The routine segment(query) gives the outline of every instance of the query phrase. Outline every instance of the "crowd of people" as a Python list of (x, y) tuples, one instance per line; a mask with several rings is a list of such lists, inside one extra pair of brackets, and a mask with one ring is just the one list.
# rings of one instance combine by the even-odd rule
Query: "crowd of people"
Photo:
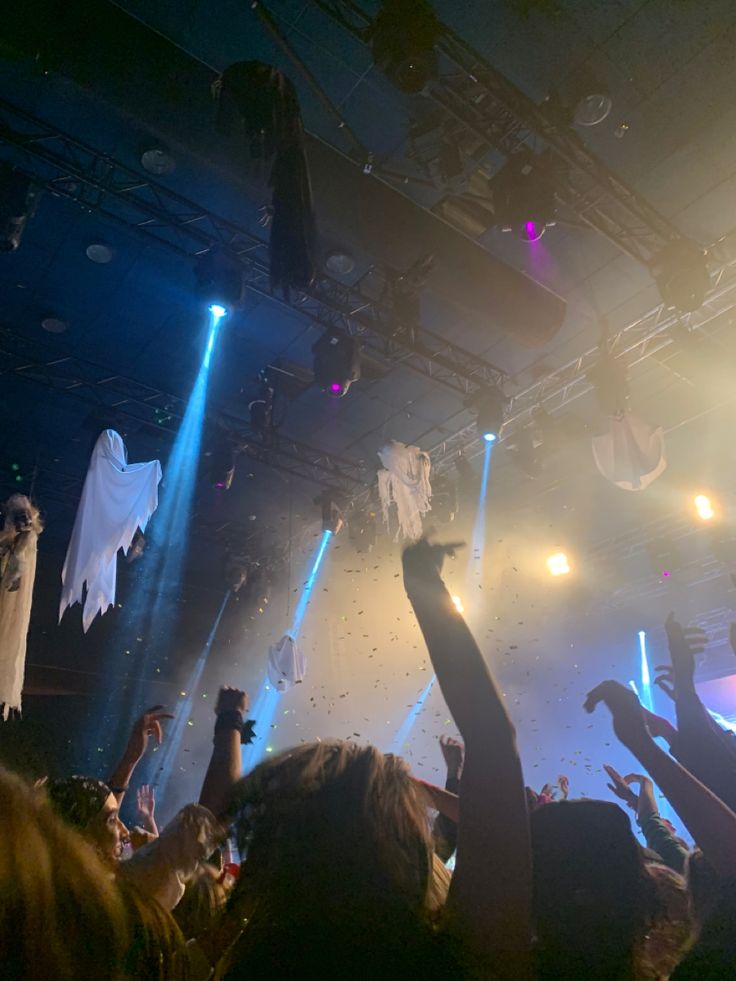
[[(157, 705), (136, 722), (122, 760), (105, 781), (87, 775), (33, 784), (0, 769), (0, 977), (7, 979), (225, 979), (455, 979), (736, 979), (736, 744), (703, 707), (693, 681), (696, 655), (705, 642), (701, 631), (681, 627), (671, 616), (666, 624), (671, 660), (664, 682), (674, 701), (676, 726), (644, 709), (633, 690), (610, 679), (589, 693), (584, 709), (608, 708), (616, 737), (638, 759), (642, 772), (622, 775), (607, 766), (612, 794), (634, 812), (647, 846), (640, 845), (624, 807), (613, 800), (571, 799), (566, 779), (535, 793), (526, 786), (512, 722), (488, 666), (440, 577), (447, 548), (423, 540), (404, 551), (404, 582), (449, 711), (463, 740), (441, 740), (448, 776), (444, 789), (416, 779), (403, 759), (353, 742), (318, 742), (294, 747), (242, 774), (241, 744), (248, 705), (246, 692), (224, 687), (217, 698), (212, 752), (199, 797), (159, 831), (152, 787), (136, 787), (139, 824), (128, 830), (119, 818), (120, 806), (151, 740), (160, 741), (167, 714)], [(654, 784), (676, 812), (690, 845), (658, 814)]]

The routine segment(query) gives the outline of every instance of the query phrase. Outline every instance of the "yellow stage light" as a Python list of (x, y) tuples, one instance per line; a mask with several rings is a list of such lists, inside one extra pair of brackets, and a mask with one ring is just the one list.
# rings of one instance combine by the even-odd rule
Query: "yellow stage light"
[(701, 520), (708, 521), (715, 517), (715, 510), (711, 501), (706, 495), (699, 494), (694, 499), (694, 504), (697, 515)]
[(569, 574), (571, 570), (568, 558), (564, 552), (558, 552), (549, 556), (546, 563), (549, 572), (552, 576), (556, 577)]

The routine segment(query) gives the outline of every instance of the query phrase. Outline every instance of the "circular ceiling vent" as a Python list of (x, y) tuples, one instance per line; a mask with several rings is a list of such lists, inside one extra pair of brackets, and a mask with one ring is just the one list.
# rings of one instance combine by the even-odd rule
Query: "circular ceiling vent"
[(86, 249), (86, 256), (92, 261), (98, 264), (106, 264), (112, 261), (114, 253), (112, 248), (104, 243), (99, 242), (91, 243)]

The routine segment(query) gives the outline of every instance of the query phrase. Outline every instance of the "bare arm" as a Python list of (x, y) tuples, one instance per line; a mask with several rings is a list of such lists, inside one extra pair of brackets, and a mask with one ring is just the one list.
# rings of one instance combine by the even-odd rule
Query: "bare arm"
[(415, 783), (422, 796), (426, 799), (428, 806), (434, 808), (451, 821), (458, 823), (459, 819), (459, 796), (438, 786), (420, 779), (415, 779)]
[(217, 719), (213, 741), (213, 750), (203, 784), (200, 796), (199, 803), (207, 808), (218, 818), (225, 816), (228, 805), (231, 791), (242, 775), (241, 740), (241, 731), (248, 704), (248, 695), (241, 690), (225, 687), (220, 690), (215, 709)]
[(529, 951), (531, 936), (531, 855), (524, 783), (513, 728), (500, 695), (470, 631), (455, 608), (439, 574), (444, 550), (421, 542), (404, 553), (404, 582), (427, 645), (442, 693), (466, 746), (460, 798), (460, 814), (456, 865), (446, 907), (469, 946), (483, 961), (492, 961), (498, 974), (524, 978), (530, 971)]
[(173, 715), (163, 712), (164, 705), (157, 705), (145, 711), (134, 723), (125, 751), (110, 775), (107, 782), (120, 807), (120, 805), (128, 788), (134, 771), (146, 751), (150, 737), (152, 734), (160, 746), (163, 736), (161, 723), (162, 719), (172, 719)]
[(598, 702), (603, 701), (611, 711), (616, 735), (641, 763), (668, 799), (693, 838), (716, 871), (723, 877), (736, 877), (736, 815), (689, 772), (657, 746), (647, 730), (638, 700), (632, 691), (616, 682), (608, 681), (600, 685), (589, 694), (586, 704), (587, 711), (593, 711)]

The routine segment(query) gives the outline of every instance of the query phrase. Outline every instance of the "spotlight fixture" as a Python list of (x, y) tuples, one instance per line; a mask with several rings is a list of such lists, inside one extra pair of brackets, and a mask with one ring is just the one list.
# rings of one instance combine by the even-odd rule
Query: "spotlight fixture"
[(547, 154), (538, 154), (524, 150), (511, 156), (491, 180), (490, 188), (496, 225), (504, 232), (514, 231), (524, 240), (530, 242), (537, 241), (551, 225), (555, 225), (556, 203), (554, 188), (549, 177), (549, 163)]
[(705, 253), (693, 243), (684, 240), (671, 243), (652, 261), (652, 267), (660, 294), (665, 304), (682, 312), (694, 312), (701, 307), (710, 288), (710, 276), (708, 271)]
[(315, 380), (322, 390), (333, 398), (341, 398), (347, 393), (351, 384), (360, 379), (361, 374), (360, 355), (360, 346), (356, 339), (337, 329), (328, 329), (312, 347), (314, 358), (313, 367)]
[(322, 517), (322, 528), (323, 532), (329, 531), (335, 536), (339, 533), (344, 524), (343, 512), (339, 495), (332, 491), (326, 490), (314, 500), (321, 507)]
[(461, 599), (458, 595), (452, 595), (451, 600), (457, 612), (462, 615), (465, 611), (464, 606)]
[(408, 94), (418, 94), (436, 73), (437, 59), (434, 47), (442, 31), (441, 25), (427, 0), (383, 0), (371, 29), (371, 43), (374, 62), (397, 88)]
[(571, 570), (570, 564), (568, 558), (564, 552), (556, 552), (548, 557), (546, 561), (547, 568), (551, 576), (557, 577), (569, 574)]
[(700, 493), (694, 498), (693, 503), (698, 517), (704, 521), (710, 521), (715, 517), (716, 513), (715, 509), (709, 497)]
[(143, 150), (140, 159), (141, 164), (146, 172), (156, 176), (163, 176), (172, 173), (176, 167), (176, 160), (171, 153), (161, 146), (153, 146)]
[(232, 485), (235, 473), (236, 453), (234, 444), (227, 439), (223, 439), (215, 444), (209, 455), (209, 468), (210, 482), (213, 487), (220, 490), (229, 490)]
[(18, 249), (28, 221), (36, 211), (40, 190), (26, 175), (5, 163), (0, 163), (0, 252), (11, 252)]
[(214, 315), (222, 316), (230, 310), (242, 307), (245, 296), (245, 280), (243, 266), (233, 258), (215, 249), (198, 258), (195, 268), (195, 277), (198, 294)]
[(477, 413), (477, 431), (487, 443), (494, 443), (498, 440), (502, 426), (506, 399), (502, 392), (496, 388), (480, 389), (467, 402), (468, 407), (474, 409)]

